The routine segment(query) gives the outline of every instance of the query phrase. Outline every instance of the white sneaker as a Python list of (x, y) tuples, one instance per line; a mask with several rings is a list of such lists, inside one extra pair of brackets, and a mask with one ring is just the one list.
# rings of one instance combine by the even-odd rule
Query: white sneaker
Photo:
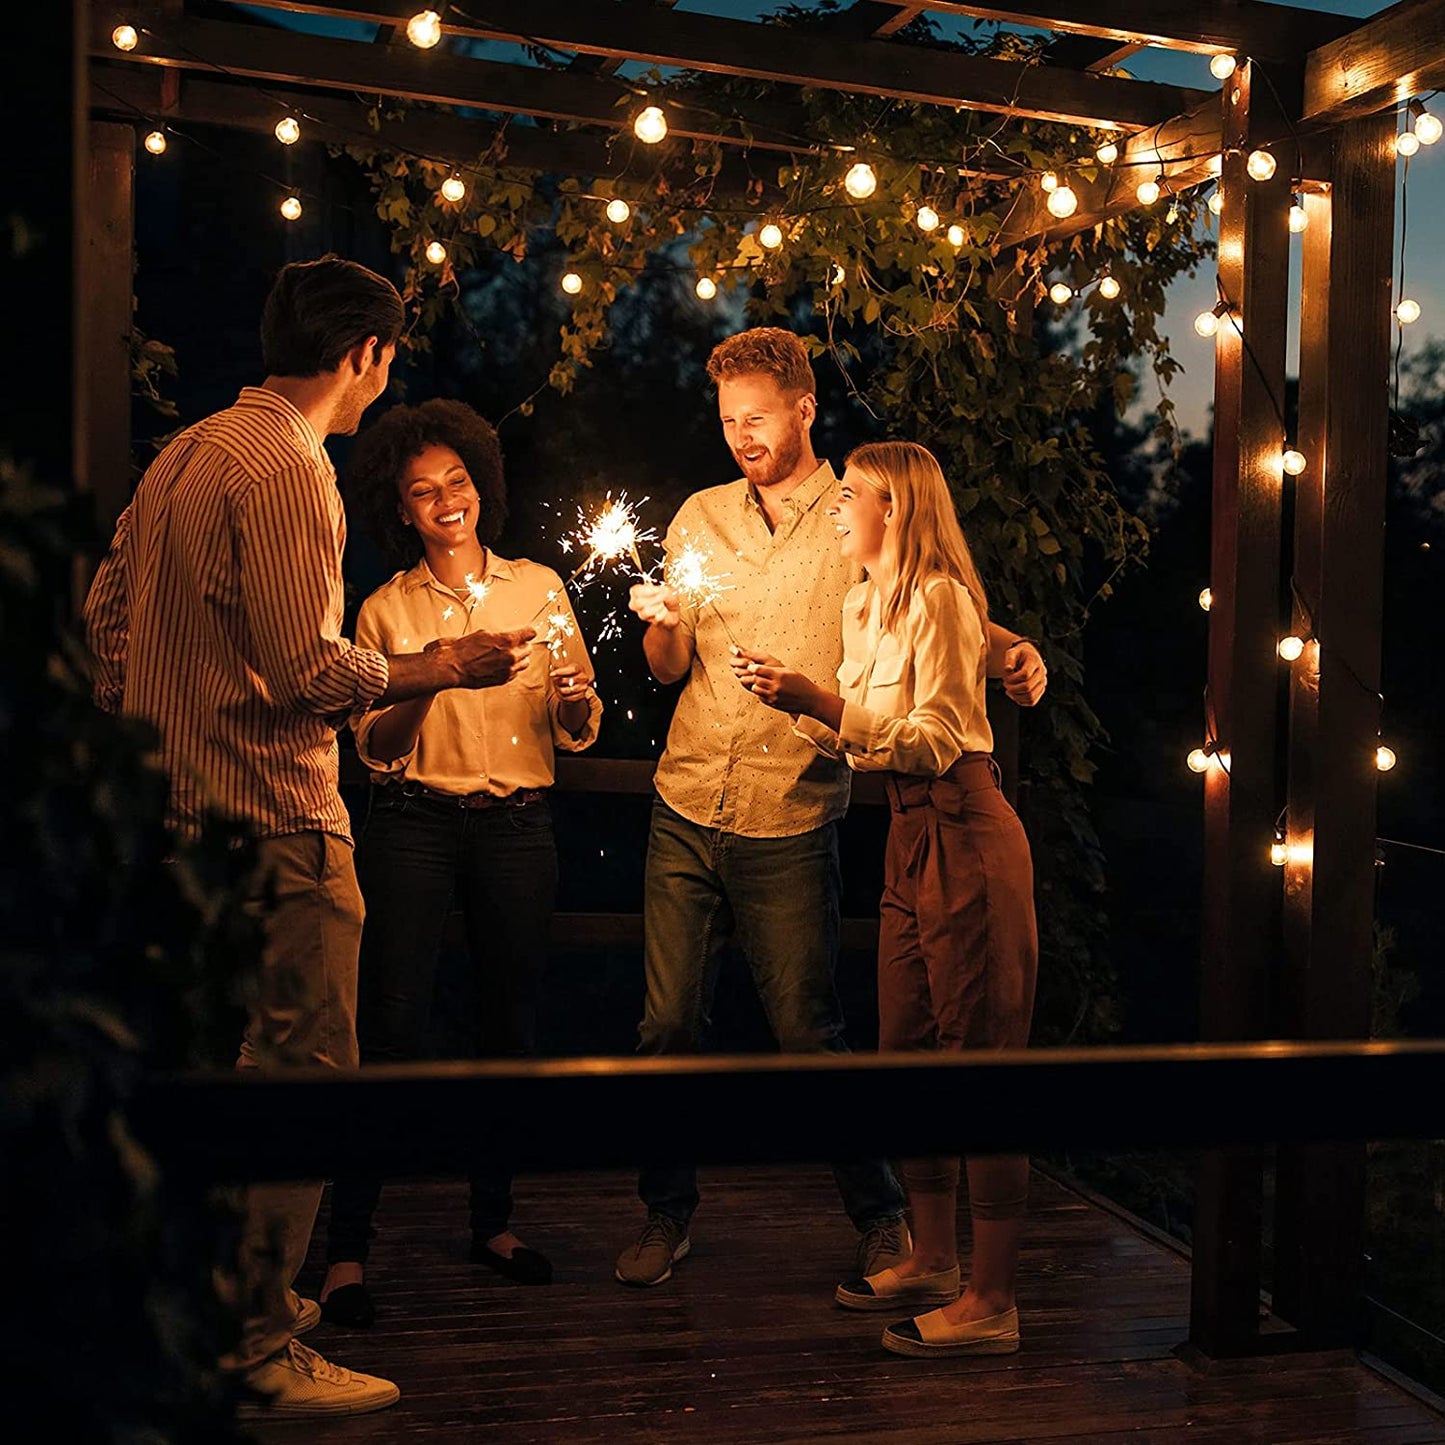
[(240, 1412), (250, 1417), (307, 1417), (360, 1414), (383, 1409), (399, 1400), (400, 1390), (394, 1383), (333, 1364), (311, 1348), (293, 1339), (285, 1349), (246, 1373), (244, 1384), (260, 1398), (243, 1402)]

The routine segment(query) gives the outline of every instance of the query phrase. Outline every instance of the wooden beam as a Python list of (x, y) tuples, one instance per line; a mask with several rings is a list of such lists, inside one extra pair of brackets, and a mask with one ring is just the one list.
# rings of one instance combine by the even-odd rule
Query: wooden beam
[[(1280, 673), (1275, 653), (1279, 603), (1283, 425), (1289, 258), (1289, 174), (1282, 166), (1269, 182), (1255, 183), (1245, 176), (1245, 155), (1265, 129), (1268, 96), (1253, 88), (1250, 64), (1238, 69), (1223, 97), (1224, 195), (1218, 246), (1218, 283), (1234, 315), (1222, 317), (1216, 337), (1208, 681), (1206, 723), (1220, 751), (1203, 776), (1205, 821), (1200, 1036), (1205, 1041), (1246, 1040), (1268, 1035), (1271, 981), (1276, 959), (1280, 885), (1268, 848), (1279, 804), (1275, 774), (1275, 718)], [(1256, 1345), (1260, 1282), (1262, 1159), (1258, 1154), (1209, 1151), (1200, 1158), (1194, 1227), (1190, 1342), (1211, 1357), (1247, 1353)]]
[(913, 0), (854, 0), (853, 4), (831, 17), (828, 27), (833, 33), (858, 38), (885, 38), (896, 33), (926, 11), (927, 5)]
[(1205, 54), (1229, 52), (1270, 61), (1298, 61), (1310, 47), (1345, 34), (1361, 23), (1351, 17), (1253, 0), (1057, 0), (1024, 0), (1018, 7), (928, 0), (929, 11), (998, 21), (1002, 23), (1133, 42)]
[(1348, 34), (1311, 50), (1305, 62), (1303, 120), (1329, 124), (1365, 116), (1445, 85), (1445, 0), (1406, 0), (1378, 14)]
[[(1334, 184), (1329, 192), (1304, 197), (1310, 223), (1303, 238), (1299, 445), (1308, 463), (1295, 482), (1294, 632), (1312, 640), (1291, 668), (1289, 771), (1284, 913), (1285, 964), (1280, 987), (1280, 1034), (1310, 1040), (1368, 1037), (1371, 1021), (1377, 771), (1373, 765), (1378, 732), (1387, 464), (1395, 160), (1393, 115), (1376, 115), (1335, 128)], [(1274, 1304), (1314, 1348), (1355, 1344), (1362, 1292), (1365, 1150), (1358, 1144), (1284, 1144), (1277, 1170)]]
[[(167, 19), (148, 7), (102, 4), (95, 12), (89, 53), (98, 58), (242, 77), (272, 84), (292, 84), (385, 95), (496, 112), (594, 124), (616, 130), (630, 128), (633, 89), (619, 81), (403, 47), (378, 46), (278, 30), (266, 26), (183, 17)], [(669, 104), (674, 135), (792, 153), (813, 148), (811, 143), (788, 123), (802, 114), (791, 107), (751, 106), (744, 120), (693, 107), (682, 96)], [(110, 44), (110, 30), (123, 19), (149, 27), (136, 50), (123, 55)]]
[[(885, 98), (977, 109), (1072, 123), (1140, 128), (1156, 124), (1199, 103), (1206, 92), (1168, 85), (1052, 70), (1019, 62), (987, 59), (939, 49), (875, 40), (856, 40), (819, 30), (798, 30), (683, 11), (638, 11), (628, 7), (571, 0), (488, 0), (485, 17), (454, 17), (444, 22), (444, 31), (467, 37), (544, 43), (557, 49)], [(267, 9), (375, 21), (392, 21), (403, 6), (393, 0), (259, 0)]]

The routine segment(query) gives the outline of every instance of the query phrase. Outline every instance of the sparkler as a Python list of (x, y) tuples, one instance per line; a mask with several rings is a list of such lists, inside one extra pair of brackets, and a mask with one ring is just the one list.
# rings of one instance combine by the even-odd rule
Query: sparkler
[(681, 545), (664, 559), (662, 573), (663, 584), (675, 591), (686, 604), (699, 611), (708, 606), (712, 607), (722, 624), (731, 644), (736, 648), (738, 644), (717, 602), (718, 595), (729, 589), (723, 580), (726, 575), (712, 572), (712, 553), (692, 540), (683, 528)]

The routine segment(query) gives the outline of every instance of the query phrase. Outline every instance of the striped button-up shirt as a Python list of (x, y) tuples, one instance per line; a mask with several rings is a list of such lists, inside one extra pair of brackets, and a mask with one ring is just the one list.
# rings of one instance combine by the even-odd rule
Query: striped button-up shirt
[(103, 709), (148, 719), (159, 731), (162, 762), (171, 780), (171, 823), (193, 837), (207, 809), (218, 810), (266, 837), (316, 830), (350, 839), (348, 814), (338, 791), (337, 727), (384, 692), (389, 676), (385, 657), (342, 638), (344, 515), (331, 463), (317, 434), (298, 410), (276, 392), (254, 387), (243, 389), (235, 405), (189, 428), (169, 444), (144, 475), (87, 597), (84, 616), (95, 669), (95, 699)]

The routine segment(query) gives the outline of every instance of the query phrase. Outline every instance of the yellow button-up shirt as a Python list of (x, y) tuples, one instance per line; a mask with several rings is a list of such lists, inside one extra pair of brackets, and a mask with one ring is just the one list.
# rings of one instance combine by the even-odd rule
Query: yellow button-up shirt
[(370, 712), (353, 724), (359, 755), (375, 776), (398, 777), (444, 793), (462, 795), (483, 792), (505, 797), (518, 789), (548, 787), (554, 782), (554, 749), (575, 753), (592, 745), (598, 734), (603, 706), (595, 691), (588, 694), (588, 717), (582, 732), (574, 737), (558, 720), (560, 701), (550, 680), (551, 660), (546, 646), (549, 613), (566, 615), (567, 625), (559, 628), (558, 660), (579, 663), (592, 678), (591, 663), (562, 581), (553, 569), (523, 559), (508, 561), (488, 552), (482, 600), (465, 600), (438, 582), (425, 561), (395, 576), (365, 600), (358, 616), (357, 644), (389, 654), (418, 653), (433, 639), (458, 637), (473, 631), (507, 631), (534, 626), (538, 640), (525, 671), (506, 685), (479, 689), (453, 688), (436, 694), (411, 752), (387, 762), (368, 752), (368, 737), (385, 709)]
[(665, 538), (669, 554), (688, 541), (711, 554), (711, 566), (727, 588), (706, 608), (683, 607), (681, 625), (694, 638), (695, 653), (656, 773), (657, 792), (670, 807), (695, 824), (750, 837), (789, 837), (834, 821), (846, 811), (849, 793), (848, 771), (793, 732), (787, 715), (762, 706), (738, 682), (729, 663), (733, 643), (772, 654), (814, 678), (833, 677), (842, 658), (840, 617), (843, 601), (860, 573), (841, 556), (836, 529), (826, 512), (837, 479), (826, 461), (784, 500), (782, 521), (772, 532), (748, 481), (740, 480), (693, 494), (680, 508)]

